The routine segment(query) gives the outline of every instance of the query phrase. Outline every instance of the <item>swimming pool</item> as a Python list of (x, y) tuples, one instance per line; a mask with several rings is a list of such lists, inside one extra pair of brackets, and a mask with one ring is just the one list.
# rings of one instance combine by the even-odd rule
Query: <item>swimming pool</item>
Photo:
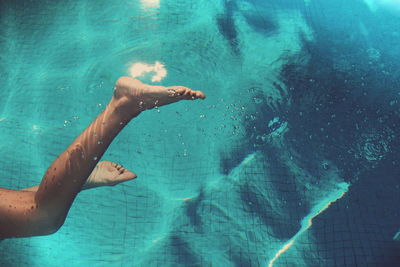
[(399, 125), (399, 71), (400, 9), (395, 1), (354, 0), (348, 1), (284, 0), (280, 1), (200, 0), (102, 1), (0, 1), (0, 137), (0, 187), (18, 189), (38, 184), (47, 167), (104, 107), (110, 97), (115, 80), (122, 75), (138, 76), (138, 62), (158, 71), (139, 78), (165, 85), (180, 84), (203, 90), (207, 95), (207, 101), (190, 103), (183, 102), (144, 113), (121, 133), (103, 158), (121, 163), (138, 174), (137, 180), (110, 188), (100, 188), (79, 194), (63, 227), (52, 236), (6, 240), (0, 243), (0, 265), (13, 266), (393, 266), (400, 262), (399, 245), (393, 238), (399, 229)]

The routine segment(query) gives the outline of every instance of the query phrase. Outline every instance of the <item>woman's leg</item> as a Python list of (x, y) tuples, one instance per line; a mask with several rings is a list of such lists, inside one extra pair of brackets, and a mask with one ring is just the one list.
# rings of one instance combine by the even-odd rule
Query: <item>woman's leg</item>
[(29, 192), (0, 189), (0, 238), (41, 235), (53, 233), (59, 229), (63, 223), (73, 201), (99, 160), (118, 133), (135, 117), (145, 110), (186, 99), (206, 98), (201, 91), (194, 91), (188, 88), (180, 86), (167, 87), (146, 85), (137, 80), (127, 77), (122, 77), (117, 81), (114, 94), (106, 108), (72, 143), (52, 164), (48, 169), (41, 183), (37, 192)]

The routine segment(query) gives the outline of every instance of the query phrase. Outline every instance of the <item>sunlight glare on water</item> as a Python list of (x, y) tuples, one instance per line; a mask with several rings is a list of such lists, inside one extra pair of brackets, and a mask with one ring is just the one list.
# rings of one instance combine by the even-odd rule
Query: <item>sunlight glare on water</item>
[(160, 0), (140, 0), (140, 2), (142, 5), (142, 7), (147, 8), (159, 8), (160, 6)]
[(157, 61), (153, 64), (148, 64), (141, 62), (133, 63), (129, 68), (129, 73), (133, 78), (137, 78), (139, 77), (143, 78), (148, 75), (150, 74), (151, 76), (151, 81), (154, 82), (158, 82), (165, 78), (167, 75), (167, 71), (164, 65), (158, 61)]
[(400, 10), (400, 0), (364, 0), (367, 5), (370, 9), (371, 10), (375, 12), (376, 11), (381, 7), (386, 8), (392, 9), (392, 11), (396, 11), (399, 12)]

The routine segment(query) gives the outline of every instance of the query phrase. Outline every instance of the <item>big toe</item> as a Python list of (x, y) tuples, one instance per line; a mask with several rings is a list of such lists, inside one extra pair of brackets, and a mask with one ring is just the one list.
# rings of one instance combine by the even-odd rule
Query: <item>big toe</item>
[(206, 97), (206, 95), (201, 91), (194, 91), (194, 96), (197, 98), (205, 99)]
[(124, 170), (120, 175), (120, 176), (124, 182), (125, 181), (131, 180), (137, 178), (137, 175), (134, 173), (128, 170), (124, 169)]
[(117, 171), (119, 172), (119, 179), (124, 180), (129, 180), (133, 179), (137, 177), (137, 175), (129, 170), (124, 168), (122, 165), (116, 163), (112, 163)]

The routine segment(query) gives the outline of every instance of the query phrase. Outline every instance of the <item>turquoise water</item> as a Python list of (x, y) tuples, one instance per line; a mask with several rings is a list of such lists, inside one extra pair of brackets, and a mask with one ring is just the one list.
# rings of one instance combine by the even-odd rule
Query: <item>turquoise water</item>
[[(400, 14), (396, 1), (302, 1), (298, 0), (266, 1), (171, 1), (120, 1), (0, 1), (0, 109), (0, 187), (18, 189), (38, 184), (47, 167), (96, 116), (110, 99), (115, 80), (122, 75), (134, 75), (131, 68), (135, 63), (160, 64), (166, 71), (166, 76), (153, 84), (169, 85), (180, 84), (204, 91), (208, 95), (206, 101), (184, 102), (146, 112), (132, 122), (116, 139), (103, 158), (121, 163), (139, 175), (137, 180), (114, 187), (83, 191), (77, 198), (63, 227), (55, 235), (3, 241), (0, 246), (0, 265), (9, 266), (395, 266), (399, 261), (399, 245), (392, 240), (400, 226), (398, 207), (400, 197), (398, 177), (397, 140), (399, 67), (397, 62)], [(151, 80), (151, 73), (139, 78), (147, 82)]]

